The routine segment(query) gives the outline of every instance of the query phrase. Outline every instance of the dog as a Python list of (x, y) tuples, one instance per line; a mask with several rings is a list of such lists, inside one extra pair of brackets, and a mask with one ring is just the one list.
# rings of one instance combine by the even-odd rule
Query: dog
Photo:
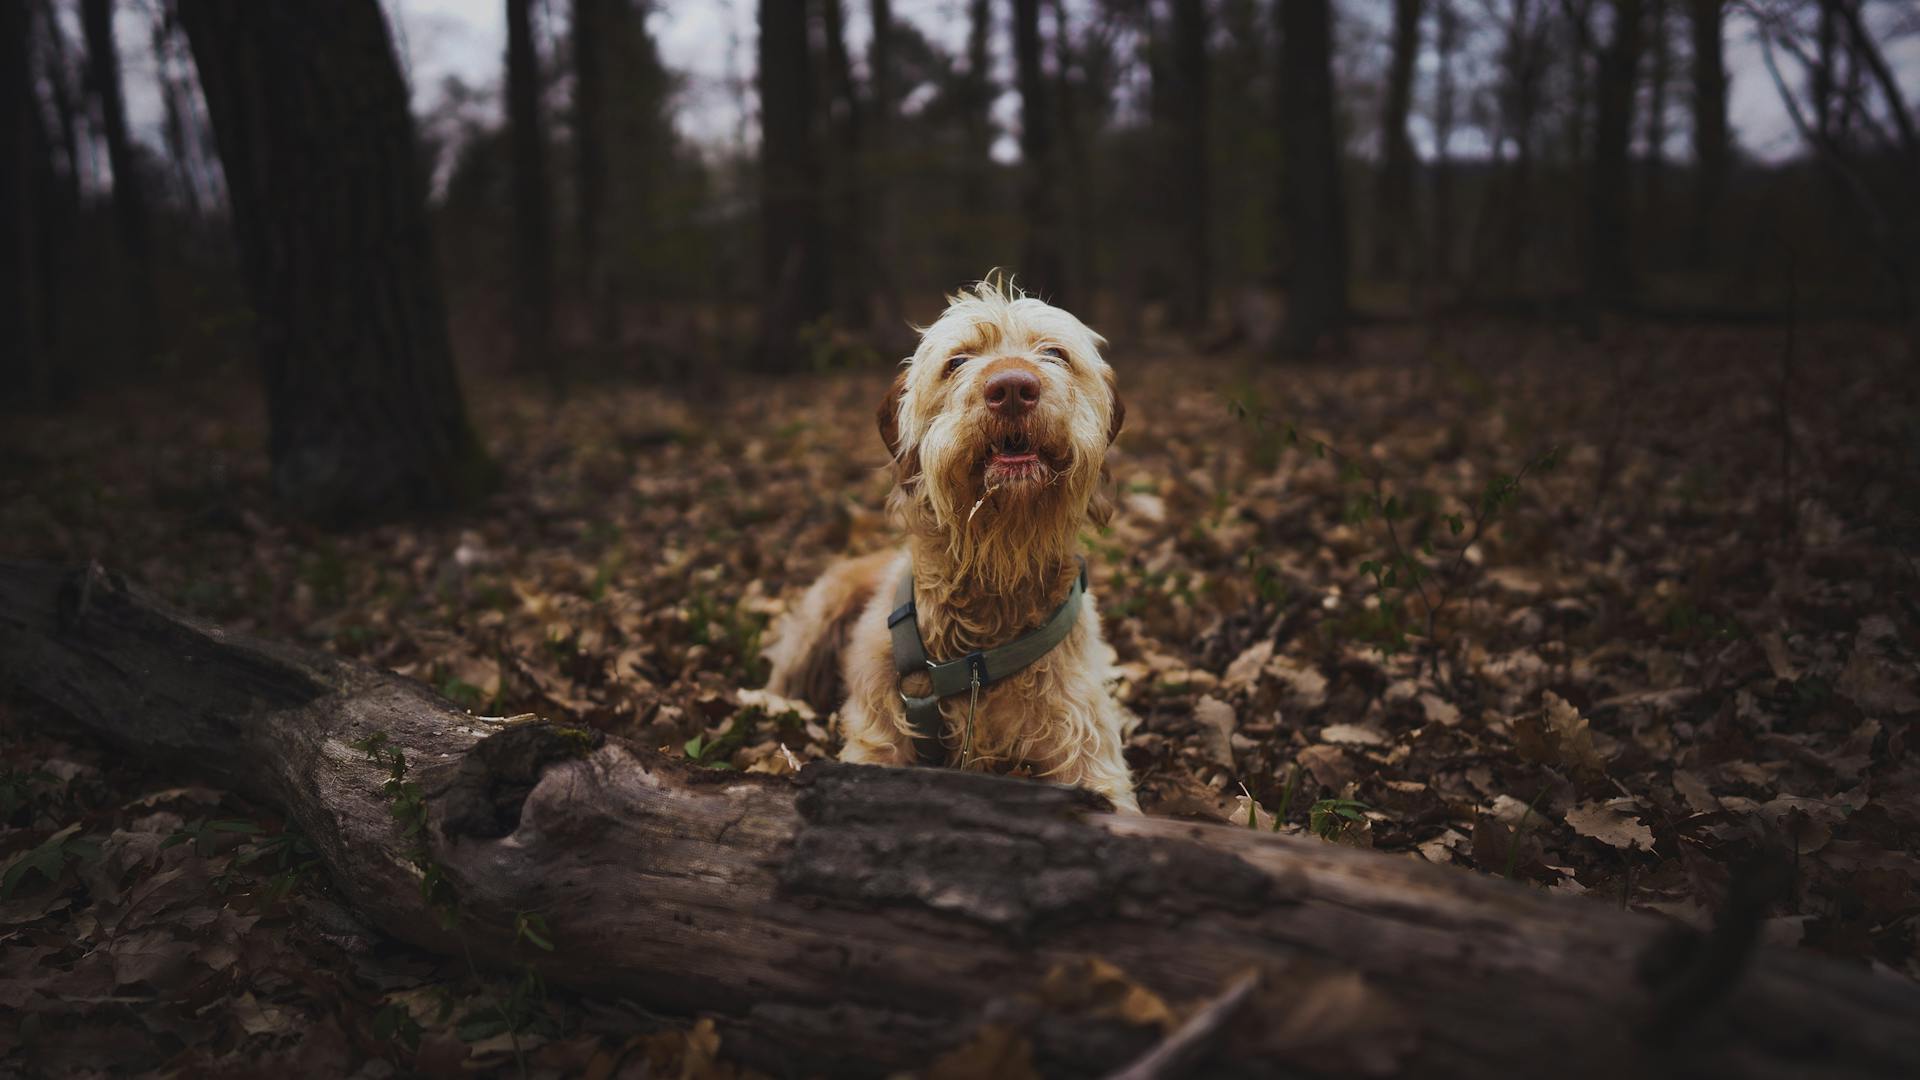
[(1125, 812), (1139, 812), (1123, 750), (1128, 716), (1108, 689), (1111, 658), (1077, 553), (1084, 531), (1110, 517), (1104, 460), (1126, 417), (1112, 370), (1100, 353), (1108, 343), (1073, 315), (991, 278), (960, 292), (922, 336), (878, 409), (878, 425), (893, 466), (888, 516), (905, 534), (905, 549), (846, 560), (829, 568), (774, 630), (768, 690), (828, 710), (839, 704), (844, 761), (885, 765), (936, 764), (1031, 775), (1091, 789)]

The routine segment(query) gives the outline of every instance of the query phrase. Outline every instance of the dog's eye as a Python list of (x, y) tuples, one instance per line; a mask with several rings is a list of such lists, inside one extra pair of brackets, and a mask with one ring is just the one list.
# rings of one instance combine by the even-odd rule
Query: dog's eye
[(1059, 346), (1050, 345), (1043, 347), (1040, 351), (1040, 355), (1057, 363), (1065, 363), (1066, 359), (1065, 350)]
[(953, 356), (947, 361), (945, 370), (947, 374), (952, 374), (972, 358), (965, 354), (959, 354)]

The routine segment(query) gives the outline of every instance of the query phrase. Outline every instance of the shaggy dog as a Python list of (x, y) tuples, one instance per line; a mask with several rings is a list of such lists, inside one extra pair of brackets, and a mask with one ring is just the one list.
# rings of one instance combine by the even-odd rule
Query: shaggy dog
[[(830, 710), (844, 679), (843, 761), (905, 766), (918, 760), (902, 694), (931, 694), (926, 675), (897, 675), (889, 622), (900, 581), (910, 572), (919, 633), (931, 660), (945, 661), (1001, 646), (1043, 625), (1059, 610), (1082, 570), (1077, 551), (1084, 529), (1105, 522), (1111, 508), (1101, 493), (1104, 455), (1125, 419), (1111, 369), (1099, 353), (1106, 342), (1071, 314), (991, 280), (962, 292), (923, 336), (878, 411), (879, 429), (893, 461), (895, 484), (887, 505), (892, 518), (906, 532), (906, 549), (845, 561), (831, 567), (784, 620), (767, 655), (773, 665), (768, 690)], [(981, 689), (976, 705), (964, 691), (939, 701), (946, 764), (982, 770), (1019, 771), (1095, 790), (1125, 811), (1139, 810), (1122, 752), (1124, 713), (1107, 689), (1111, 651), (1102, 638), (1097, 609), (1089, 597), (1060, 642), (1032, 664)]]

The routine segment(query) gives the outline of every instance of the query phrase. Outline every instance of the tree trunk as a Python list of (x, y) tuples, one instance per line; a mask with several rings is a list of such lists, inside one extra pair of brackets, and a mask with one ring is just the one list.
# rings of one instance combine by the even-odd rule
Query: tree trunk
[(23, 3), (7, 2), (0, 9), (0, 298), (0, 375), (6, 400), (25, 407), (43, 404), (48, 392), (40, 329), (35, 323), (39, 307), (33, 171), (32, 89), (29, 11)]
[(1066, 304), (1069, 293), (1065, 267), (1062, 219), (1056, 193), (1057, 167), (1050, 88), (1043, 67), (1039, 0), (1012, 0), (1017, 81), (1021, 98), (1022, 204), (1026, 235), (1020, 275), (1028, 289), (1056, 304)]
[[(157, 314), (154, 301), (148, 203), (139, 164), (127, 129), (119, 64), (113, 33), (112, 0), (81, 0), (80, 15), (87, 48), (88, 80), (99, 107), (101, 122), (113, 175), (112, 198), (116, 234), (124, 261), (123, 273), (135, 323), (134, 342), (141, 353), (151, 353), (157, 347)], [(23, 7), (26, 0), (12, 0)]]
[(558, 387), (562, 374), (552, 347), (552, 234), (546, 162), (546, 143), (541, 109), (542, 85), (531, 19), (531, 0), (506, 0), (507, 46), (507, 106), (512, 164), (514, 368), (521, 373), (543, 373)]
[(1689, 246), (1694, 267), (1703, 269), (1711, 264), (1717, 223), (1730, 169), (1731, 148), (1728, 134), (1727, 79), (1723, 55), (1723, 24), (1724, 0), (1689, 0), (1689, 18), (1692, 46), (1691, 60), (1693, 139), (1696, 175), (1694, 213)]
[(828, 310), (828, 267), (822, 206), (820, 167), (815, 142), (815, 97), (805, 3), (794, 0), (759, 0), (759, 83), (762, 128), (761, 153), (765, 288), (761, 348), (761, 363), (770, 370), (793, 370), (801, 366), (801, 329), (819, 319)]
[(1172, 15), (1172, 55), (1169, 66), (1174, 91), (1170, 118), (1174, 126), (1173, 155), (1176, 171), (1172, 206), (1179, 218), (1180, 279), (1176, 289), (1176, 320), (1194, 330), (1206, 326), (1212, 303), (1213, 269), (1211, 229), (1212, 186), (1211, 182), (1208, 24), (1205, 0), (1175, 0)]
[(1642, 34), (1642, 0), (1612, 0), (1612, 35), (1600, 51), (1591, 182), (1587, 264), (1587, 288), (1589, 303), (1597, 310), (1617, 310), (1630, 303), (1633, 292), (1631, 229), (1631, 140), (1633, 111)]
[(407, 90), (400, 76), (382, 11), (375, 0), (337, 0), (326, 5), (179, 0), (178, 13), (189, 37), (225, 170), (233, 225), (252, 305), (267, 398), (275, 493), (298, 514), (327, 523), (394, 515), (468, 502), (490, 487), (494, 472), (467, 421), (455, 373), (430, 239)]
[(618, 345), (621, 331), (607, 251), (601, 239), (607, 228), (607, 196), (610, 185), (608, 149), (607, 92), (610, 36), (622, 27), (617, 8), (626, 0), (573, 0), (571, 32), (575, 83), (573, 98), (573, 135), (575, 155), (576, 228), (582, 293), (595, 346), (607, 351)]
[(1450, 145), (1456, 122), (1457, 96), (1455, 62), (1461, 25), (1452, 0), (1436, 0), (1435, 49), (1438, 67), (1436, 76), (1434, 114), (1435, 154), (1431, 169), (1432, 179), (1433, 221), (1430, 238), (1430, 263), (1433, 274), (1442, 282), (1452, 281), (1455, 264), (1454, 181)]
[[(348, 901), (394, 937), (498, 967), (531, 960), (549, 982), (718, 1020), (724, 1053), (783, 1074), (877, 1075), (926, 1065), (961, 1046), (999, 1045), (1055, 1076), (1103, 1075), (1153, 1051), (1185, 1054), (1196, 1075), (1617, 1076), (1902, 1077), (1920, 1074), (1920, 988), (1802, 951), (1757, 946), (1758, 911), (1733, 910), (1712, 933), (1455, 869), (1227, 825), (1111, 815), (1094, 796), (1035, 782), (950, 770), (812, 765), (792, 779), (708, 772), (579, 728), (477, 719), (414, 682), (335, 657), (216, 631), (177, 615), (109, 574), (0, 563), (0, 672), (125, 751), (215, 777), (281, 809), (319, 852)], [(1098, 961), (1179, 1009), (1184, 1025), (1123, 1022), (1094, 1000)], [(554, 951), (514, 950), (516, 915), (543, 912)]]
[(896, 267), (896, 229), (893, 190), (896, 179), (894, 128), (899, 106), (894, 64), (897, 29), (889, 0), (869, 0), (871, 39), (868, 53), (871, 111), (868, 136), (869, 150), (866, 171), (868, 186), (868, 214), (871, 224), (867, 246), (873, 254), (883, 324), (874, 332), (884, 345), (905, 344), (902, 335), (906, 319)]
[(1281, 6), (1281, 64), (1280, 79), (1283, 168), (1282, 194), (1291, 254), (1288, 276), (1288, 307), (1281, 345), (1285, 353), (1299, 355), (1311, 351), (1325, 335), (1340, 333), (1348, 315), (1347, 279), (1348, 248), (1339, 145), (1335, 129), (1331, 61), (1331, 17), (1328, 0), (1289, 0)]
[(1373, 269), (1377, 275), (1396, 277), (1405, 272), (1418, 247), (1414, 240), (1414, 152), (1407, 131), (1415, 67), (1420, 45), (1421, 0), (1395, 0), (1392, 47), (1386, 96), (1380, 121), (1382, 170), (1376, 206)]
[(967, 70), (964, 82), (963, 120), (966, 162), (962, 169), (961, 208), (970, 228), (977, 229), (990, 206), (991, 150), (993, 140), (991, 64), (991, 0), (971, 0), (967, 49)]
[(847, 21), (843, 0), (818, 0), (829, 79), (833, 96), (839, 99), (840, 111), (833, 126), (838, 139), (838, 152), (830, 157), (827, 170), (833, 214), (834, 248), (851, 256), (836, 279), (840, 322), (847, 327), (865, 329), (871, 325), (870, 299), (879, 281), (876, 253), (871, 244), (873, 223), (868, 211), (873, 185), (868, 152), (868, 104), (863, 98), (846, 41)]
[(1647, 149), (1642, 171), (1644, 176), (1642, 205), (1650, 224), (1654, 245), (1658, 246), (1663, 235), (1659, 227), (1665, 176), (1664, 148), (1667, 135), (1667, 104), (1671, 53), (1666, 0), (1649, 0), (1647, 22), (1650, 33), (1648, 55), (1648, 108), (1645, 127)]

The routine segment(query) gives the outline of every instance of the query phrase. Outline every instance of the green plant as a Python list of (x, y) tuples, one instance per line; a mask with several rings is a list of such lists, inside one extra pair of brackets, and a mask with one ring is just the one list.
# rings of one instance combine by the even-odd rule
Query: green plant
[(101, 849), (96, 842), (79, 836), (80, 825), (75, 823), (60, 830), (8, 866), (0, 881), (0, 900), (9, 899), (30, 874), (38, 873), (48, 884), (56, 883), (69, 862), (88, 861), (98, 857)]
[(254, 823), (242, 820), (208, 820), (204, 818), (197, 818), (177, 829), (162, 842), (161, 847), (168, 848), (189, 842), (193, 844), (195, 853), (203, 857), (213, 854), (217, 843), (222, 836), (241, 835), (251, 835), (262, 831)]
[(1356, 800), (1341, 798), (1329, 798), (1316, 801), (1309, 809), (1309, 830), (1324, 840), (1335, 840), (1346, 823), (1364, 821), (1368, 805)]

